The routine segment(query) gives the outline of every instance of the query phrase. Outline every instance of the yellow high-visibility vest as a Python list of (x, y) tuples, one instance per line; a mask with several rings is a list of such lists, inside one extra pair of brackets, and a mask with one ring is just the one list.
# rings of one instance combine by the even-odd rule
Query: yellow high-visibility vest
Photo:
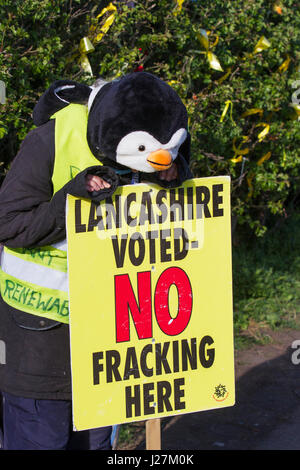
[[(65, 239), (60, 242), (47, 246), (35, 248), (12, 248), (4, 247), (1, 256), (0, 282), (1, 296), (5, 302), (18, 310), (64, 323), (69, 323), (69, 312), (67, 260), (67, 243)], [(52, 179), (54, 194), (60, 189), (78, 173), (88, 167), (101, 164), (91, 152), (88, 145), (86, 136), (88, 111), (85, 105), (70, 104), (52, 116), (55, 120), (55, 158)]]

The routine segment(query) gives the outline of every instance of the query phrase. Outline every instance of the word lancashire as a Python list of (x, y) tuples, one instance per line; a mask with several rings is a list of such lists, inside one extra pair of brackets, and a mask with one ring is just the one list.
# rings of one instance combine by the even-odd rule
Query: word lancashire
[(111, 198), (107, 198), (104, 203), (99, 204), (91, 202), (89, 215), (86, 220), (83, 220), (81, 208), (81, 200), (75, 200), (75, 233), (89, 232), (95, 230), (106, 232), (114, 231), (116, 229), (123, 229), (122, 232), (127, 233), (128, 229), (138, 227), (168, 224), (171, 222), (177, 222), (190, 221), (194, 219), (211, 218), (220, 217), (224, 216), (223, 201), (223, 184), (214, 184), (211, 188), (207, 186), (181, 187), (168, 190), (162, 189), (158, 191), (154, 191), (150, 189), (141, 193), (137, 193), (133, 191), (125, 196), (118, 194)]

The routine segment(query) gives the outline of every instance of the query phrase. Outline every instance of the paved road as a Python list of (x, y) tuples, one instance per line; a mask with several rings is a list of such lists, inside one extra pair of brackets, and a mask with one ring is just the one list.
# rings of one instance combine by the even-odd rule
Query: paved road
[[(275, 336), (269, 345), (255, 347), (253, 350), (237, 354), (236, 404), (232, 407), (195, 413), (162, 420), (162, 449), (167, 450), (217, 450), (300, 450), (300, 365), (292, 364), (291, 357), (293, 350), (290, 346), (294, 340), (300, 338), (300, 330), (293, 330), (285, 332), (281, 332), (279, 338)], [(141, 449), (145, 448), (144, 441), (136, 448)]]
[(258, 443), (255, 447), (256, 450), (300, 450), (300, 405), (298, 408), (294, 409), (292, 415), (287, 423), (279, 425)]

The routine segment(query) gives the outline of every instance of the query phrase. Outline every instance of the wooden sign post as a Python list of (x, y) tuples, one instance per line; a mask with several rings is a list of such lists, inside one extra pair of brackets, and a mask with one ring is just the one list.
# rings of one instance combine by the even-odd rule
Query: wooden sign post
[(161, 450), (161, 422), (160, 418), (156, 418), (158, 419), (147, 420), (146, 423), (146, 450)]

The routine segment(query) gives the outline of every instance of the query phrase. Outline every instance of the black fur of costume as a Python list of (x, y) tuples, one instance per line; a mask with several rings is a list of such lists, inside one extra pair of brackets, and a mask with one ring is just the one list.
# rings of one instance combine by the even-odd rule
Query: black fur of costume
[[(88, 144), (95, 157), (104, 164), (117, 168), (125, 168), (116, 162), (116, 148), (123, 137), (135, 131), (146, 131), (163, 144), (169, 141), (174, 133), (181, 128), (188, 130), (188, 120), (186, 108), (174, 90), (163, 81), (153, 75), (146, 72), (139, 72), (130, 74), (103, 85), (95, 96), (89, 111), (87, 135)], [(69, 80), (58, 80), (52, 84), (48, 90), (43, 94), (34, 109), (33, 114), (34, 123), (38, 126), (48, 121), (53, 114), (66, 106), (70, 103), (87, 104), (92, 91), (92, 87)], [(180, 147), (178, 153), (182, 155), (188, 164), (190, 157), (190, 136), (187, 131), (187, 137)]]

